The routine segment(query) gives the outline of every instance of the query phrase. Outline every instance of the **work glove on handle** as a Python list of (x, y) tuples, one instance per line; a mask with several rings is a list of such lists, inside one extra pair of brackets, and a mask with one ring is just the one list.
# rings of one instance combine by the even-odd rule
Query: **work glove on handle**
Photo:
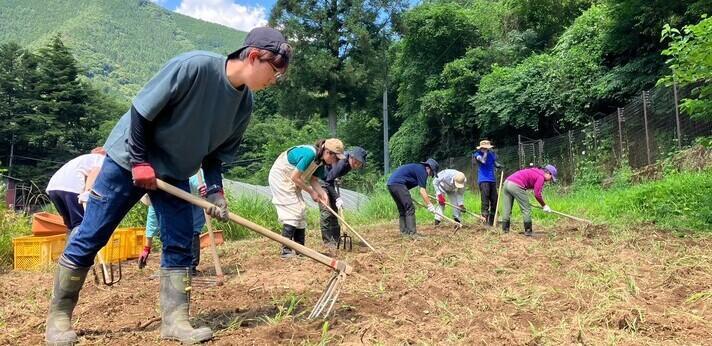
[(217, 219), (221, 221), (227, 221), (229, 218), (229, 212), (227, 206), (227, 202), (224, 196), (224, 192), (221, 190), (217, 191), (212, 193), (207, 196), (207, 201), (214, 205), (207, 209), (207, 211), (210, 216)]
[(438, 194), (437, 197), (438, 202), (441, 206), (445, 206), (446, 202), (445, 196), (442, 194)]
[(547, 213), (551, 213), (552, 211), (552, 210), (548, 205), (544, 205), (543, 207), (543, 211)]
[(432, 204), (428, 204), (427, 206), (427, 210), (432, 213), (435, 214), (437, 213), (437, 211), (436, 207)]
[(198, 188), (199, 195), (203, 198), (206, 198), (207, 196), (207, 186), (203, 184), (204, 185), (200, 185)]
[(132, 165), (131, 173), (134, 185), (149, 190), (156, 190), (157, 188), (156, 175), (154, 170), (150, 163), (136, 163)]
[(458, 208), (459, 208), (461, 212), (466, 212), (465, 206), (463, 205), (459, 205)]
[(151, 251), (151, 247), (149, 246), (144, 246), (143, 250), (140, 256), (138, 261), (139, 269), (143, 269), (146, 266), (149, 255)]
[(337, 209), (337, 210), (342, 209), (343, 209), (343, 201), (341, 197), (337, 197), (335, 201), (335, 205)]

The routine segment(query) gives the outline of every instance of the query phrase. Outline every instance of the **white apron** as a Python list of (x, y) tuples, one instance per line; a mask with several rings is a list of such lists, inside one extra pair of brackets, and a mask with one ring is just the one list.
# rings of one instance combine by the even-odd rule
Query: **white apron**
[[(281, 224), (287, 224), (299, 229), (305, 229), (307, 225), (306, 218), (306, 204), (303, 199), (302, 190), (295, 185), (291, 178), (291, 176), (296, 167), (288, 162), (287, 154), (288, 150), (280, 154), (280, 155), (271, 168), (269, 174), (268, 179), (270, 190), (272, 194), (272, 202), (275, 206), (277, 211), (278, 219)], [(320, 165), (312, 162), (305, 172), (301, 175), (305, 184), (310, 184), (311, 176)]]

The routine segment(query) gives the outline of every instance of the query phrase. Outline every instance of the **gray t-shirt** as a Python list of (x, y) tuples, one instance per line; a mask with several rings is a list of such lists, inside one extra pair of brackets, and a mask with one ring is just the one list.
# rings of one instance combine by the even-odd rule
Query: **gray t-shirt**
[[(133, 105), (140, 114), (153, 123), (154, 130), (153, 137), (148, 149), (148, 159), (159, 177), (168, 177), (176, 179), (187, 179), (198, 171), (204, 158), (209, 154), (225, 163), (233, 161), (243, 135), (251, 117), (252, 107), (252, 94), (245, 85), (242, 90), (237, 90), (230, 84), (225, 71), (226, 57), (211, 52), (195, 51), (182, 54), (172, 59), (146, 84), (133, 101)], [(114, 127), (104, 146), (109, 156), (123, 168), (130, 170), (128, 143), (130, 124), (130, 109)]]

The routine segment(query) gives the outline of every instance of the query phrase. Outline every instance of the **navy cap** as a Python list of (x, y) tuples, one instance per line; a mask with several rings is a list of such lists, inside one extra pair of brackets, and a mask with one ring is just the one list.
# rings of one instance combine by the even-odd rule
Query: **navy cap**
[(365, 165), (366, 163), (366, 159), (368, 152), (364, 149), (360, 147), (357, 146), (352, 148), (348, 151), (349, 156), (350, 156), (359, 161)]
[(287, 41), (279, 30), (269, 27), (258, 27), (251, 30), (247, 35), (241, 48), (230, 54), (231, 57), (237, 55), (246, 48), (251, 47), (267, 50), (276, 54), (282, 55), (286, 62), (288, 64), (292, 54), (292, 50)]
[(439, 165), (436, 160), (433, 159), (433, 158), (429, 158), (425, 161), (421, 162), (421, 163), (430, 167), (432, 176), (434, 176), (438, 173), (439, 169)]

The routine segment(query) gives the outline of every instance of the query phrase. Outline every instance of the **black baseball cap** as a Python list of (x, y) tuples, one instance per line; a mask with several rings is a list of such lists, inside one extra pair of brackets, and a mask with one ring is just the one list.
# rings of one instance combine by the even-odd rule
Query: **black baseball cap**
[(252, 47), (267, 50), (275, 54), (283, 55), (282, 56), (287, 65), (292, 54), (292, 49), (280, 31), (270, 27), (258, 27), (251, 30), (246, 37), (242, 47), (229, 55), (229, 57), (233, 57), (239, 55), (241, 51), (248, 47)]

